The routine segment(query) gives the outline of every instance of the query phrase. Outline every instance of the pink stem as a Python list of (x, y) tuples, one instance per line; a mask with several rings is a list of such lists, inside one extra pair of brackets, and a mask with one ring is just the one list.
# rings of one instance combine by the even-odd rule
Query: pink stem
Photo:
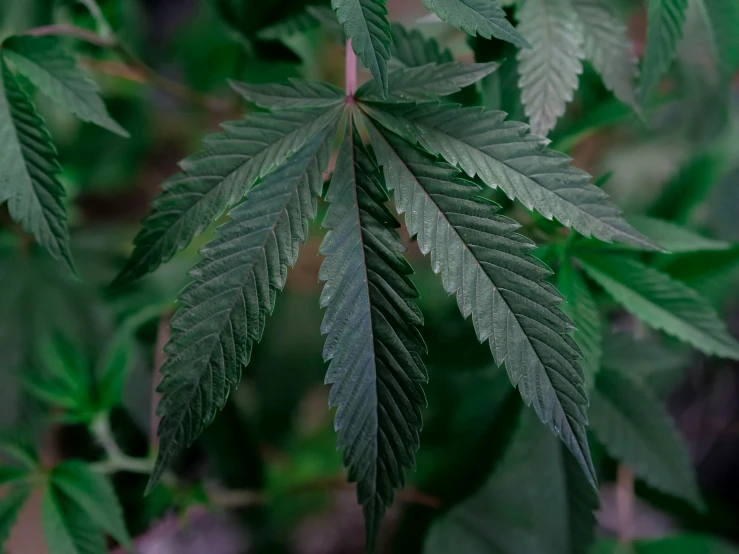
[(355, 52), (353, 51), (351, 38), (346, 41), (345, 66), (345, 75), (346, 73), (345, 89), (346, 95), (352, 98), (357, 89), (357, 61)]

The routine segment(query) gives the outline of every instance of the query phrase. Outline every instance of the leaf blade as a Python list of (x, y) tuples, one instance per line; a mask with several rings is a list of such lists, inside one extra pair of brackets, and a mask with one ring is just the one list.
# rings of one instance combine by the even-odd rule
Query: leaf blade
[(286, 83), (248, 84), (232, 80), (228, 81), (233, 90), (249, 101), (260, 107), (268, 109), (323, 108), (327, 108), (338, 105), (345, 100), (346, 96), (343, 90), (327, 83), (291, 78)]

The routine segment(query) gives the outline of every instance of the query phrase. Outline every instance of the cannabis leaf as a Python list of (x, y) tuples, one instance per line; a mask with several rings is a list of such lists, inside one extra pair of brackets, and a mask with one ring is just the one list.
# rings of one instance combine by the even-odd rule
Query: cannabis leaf
[(238, 202), (255, 182), (280, 164), (317, 134), (336, 121), (343, 108), (339, 105), (326, 108), (298, 110), (283, 110), (268, 114), (250, 114), (244, 120), (223, 124), (223, 133), (207, 137), (204, 141), (205, 151), (181, 162), (182, 173), (174, 176), (164, 184), (162, 194), (153, 201), (152, 212), (143, 222), (144, 227), (135, 238), (136, 249), (114, 283), (114, 287), (126, 284), (152, 271), (168, 260), (223, 213), (226, 208)]
[(532, 405), (539, 416), (567, 445), (591, 482), (596, 481), (585, 434), (587, 398), (584, 389), (579, 350), (568, 334), (572, 327), (568, 319), (557, 307), (563, 301), (554, 288), (546, 282), (552, 271), (529, 253), (536, 245), (517, 233), (518, 223), (496, 214), (500, 206), (478, 197), (479, 189), (471, 183), (460, 180), (458, 171), (449, 165), (440, 163), (387, 131), (381, 132), (369, 124), (372, 141), (379, 161), (384, 167), (388, 187), (394, 190), (398, 212), (404, 213), (409, 233), (415, 236), (422, 254), (431, 254), (433, 271), (441, 274), (445, 291), (456, 294), (459, 308), (464, 317), (471, 315), (478, 338), (481, 342), (489, 341), (496, 364), (505, 365), (512, 383), (517, 386), (526, 404)]
[(230, 390), (238, 384), (243, 366), (248, 364), (253, 344), (261, 339), (266, 317), (274, 308), (276, 290), (284, 288), (287, 267), (296, 264), (299, 243), (306, 240), (308, 221), (316, 216), (316, 197), (322, 192), (322, 174), (328, 164), (329, 144), (335, 130), (335, 124), (325, 126), (277, 169), (249, 192), (245, 201), (230, 211), (230, 221), (218, 228), (216, 239), (200, 250), (203, 259), (189, 272), (194, 281), (182, 291), (178, 299), (182, 307), (171, 320), (172, 337), (164, 349), (168, 355), (161, 371), (163, 378), (157, 390), (163, 394), (156, 411), (161, 417), (158, 432), (161, 444), (156, 464), (149, 483), (150, 490), (174, 457), (184, 447), (189, 446), (224, 406)]
[(443, 96), (453, 94), (485, 77), (491, 73), (498, 67), (498, 63), (468, 64), (456, 62), (450, 62), (441, 64), (432, 63), (417, 67), (399, 68), (390, 71), (388, 78), (388, 87), (384, 98), (376, 81), (370, 81), (359, 88), (355, 95), (357, 99), (369, 102), (376, 101), (392, 104), (421, 101), (433, 100), (438, 96)]
[(518, 54), (519, 85), (526, 114), (529, 118), (532, 132), (536, 135), (545, 136), (555, 127), (557, 120), (565, 111), (565, 105), (572, 99), (578, 83), (578, 77), (582, 71), (581, 59), (585, 56), (582, 47), (582, 31), (569, 0), (525, 0), (518, 12), (520, 33), (532, 44), (532, 49), (521, 49)]
[(646, 216), (631, 216), (626, 219), (633, 227), (671, 253), (706, 251), (726, 250), (732, 247), (730, 243), (705, 237), (687, 228), (668, 221)]
[(590, 60), (601, 76), (606, 87), (621, 101), (633, 107), (637, 106), (635, 95), (635, 80), (639, 74), (637, 57), (633, 49), (633, 45), (629, 37), (627, 26), (616, 5), (610, 0), (571, 0), (574, 9), (582, 25), (583, 47), (586, 58)]
[(66, 213), (62, 201), (64, 190), (56, 176), (61, 171), (56, 152), (44, 122), (4, 61), (0, 59), (0, 142), (3, 146), (0, 150), (0, 203), (7, 201), (11, 218), (22, 225), (23, 229), (34, 236), (37, 242), (55, 258), (64, 262), (72, 273), (76, 273), (70, 250)]
[(387, 63), (390, 57), (391, 34), (390, 25), (387, 19), (387, 10), (385, 6), (386, 0), (331, 0), (332, 7), (336, 13), (340, 23), (343, 25), (347, 38), (351, 40), (353, 50), (371, 72), (378, 84), (382, 94), (386, 94), (388, 86), (387, 73)]
[(249, 84), (232, 81), (230, 83), (233, 89), (247, 100), (263, 108), (277, 110), (300, 108), (327, 108), (338, 105), (345, 100), (346, 96), (343, 90), (327, 83), (303, 80), (292, 78), (285, 83), (263, 84)]
[(688, 0), (647, 0), (647, 18), (648, 22), (647, 33), (647, 39), (642, 67), (642, 78), (640, 87), (640, 102), (644, 103), (665, 72), (669, 69), (670, 65), (676, 54), (677, 44), (682, 35), (687, 10)]
[(383, 514), (393, 501), (394, 490), (403, 487), (405, 469), (413, 466), (421, 425), (421, 407), (426, 404), (421, 384), (428, 379), (421, 358), (426, 348), (416, 326), (422, 323), (421, 313), (412, 301), (418, 294), (408, 277), (413, 272), (401, 254), (405, 249), (396, 232), (397, 222), (384, 204), (389, 199), (378, 178), (379, 170), (357, 135), (350, 118), (327, 196), (329, 207), (322, 225), (329, 230), (319, 250), (325, 257), (318, 277), (325, 282), (320, 303), (326, 310), (321, 329), (327, 336), (323, 353), (325, 360), (331, 360), (325, 382), (332, 385), (328, 404), (337, 407), (335, 426), (349, 480), (357, 482), (358, 499), (364, 510), (368, 550), (372, 549)]
[(11, 531), (23, 506), (30, 496), (30, 490), (26, 485), (21, 485), (12, 488), (10, 491), (6, 492), (0, 501), (0, 551), (4, 551), (3, 546), (10, 536)]
[(628, 257), (612, 255), (578, 255), (578, 259), (586, 273), (629, 311), (649, 325), (690, 344), (706, 354), (739, 359), (739, 344), (727, 331), (723, 322), (706, 300), (683, 283), (656, 269)]
[(505, 13), (495, 0), (422, 0), (423, 4), (430, 10), (436, 13), (440, 19), (473, 36), (478, 35), (489, 39), (493, 37), (510, 42), (522, 48), (530, 48), (530, 43), (507, 21)]
[(739, 3), (733, 0), (697, 0), (707, 21), (707, 25), (709, 30), (712, 50), (715, 58), (720, 79), (724, 82), (730, 81), (739, 66), (739, 35), (736, 31), (739, 27)]
[(47, 545), (53, 547), (56, 554), (99, 554), (106, 551), (105, 537), (94, 527), (86, 513), (52, 484), (46, 487), (42, 498), (41, 511), (41, 522)]
[(576, 329), (573, 337), (583, 351), (583, 366), (587, 382), (591, 387), (600, 368), (602, 355), (603, 326), (595, 301), (582, 275), (572, 265), (569, 260), (563, 260), (557, 273), (557, 287), (566, 301), (561, 308), (572, 320)]
[(442, 554), (454, 551), (470, 554), (504, 553), (509, 554), (585, 554), (594, 538), (595, 517), (593, 512), (598, 506), (597, 494), (577, 469), (571, 455), (558, 443), (530, 411), (526, 410), (521, 416), (521, 421), (511, 444), (497, 468), (480, 490), (467, 499), (455, 506), (435, 522), (426, 540), (424, 554)]
[(589, 174), (569, 165), (570, 157), (546, 148), (547, 140), (528, 133), (526, 124), (505, 120), (505, 113), (474, 108), (463, 108), (457, 105), (422, 104), (414, 107), (389, 107), (360, 103), (360, 107), (374, 120), (413, 143), (418, 143), (431, 153), (442, 156), (447, 162), (460, 168), (471, 177), (477, 176), (490, 187), (499, 188), (512, 199), (519, 199), (527, 208), (536, 210), (550, 220), (553, 216), (568, 227), (572, 227), (585, 236), (594, 236), (606, 242), (618, 241), (650, 249), (660, 249), (653, 242), (636, 231), (623, 220), (618, 209), (609, 202), (605, 192), (589, 183)]
[(695, 478), (689, 454), (681, 436), (657, 398), (645, 387), (636, 383), (626, 376), (610, 369), (605, 369), (598, 375), (589, 413), (592, 430), (612, 456), (625, 463), (641, 478), (654, 487), (687, 500), (699, 507), (703, 505)]
[(27, 36), (14, 36), (6, 40), (2, 46), (2, 52), (6, 59), (12, 62), (15, 67), (47, 96), (62, 107), (70, 111), (83, 121), (93, 123), (124, 137), (129, 137), (128, 133), (116, 122), (111, 118), (99, 93), (99, 88), (85, 71), (78, 67), (74, 56), (66, 51), (58, 37), (48, 36), (39, 37)]
[(408, 67), (417, 67), (433, 63), (441, 64), (454, 61), (451, 51), (447, 49), (442, 49), (436, 40), (424, 37), (418, 30), (407, 31), (401, 24), (391, 23), (392, 44), (391, 49), (392, 61), (400, 63)]

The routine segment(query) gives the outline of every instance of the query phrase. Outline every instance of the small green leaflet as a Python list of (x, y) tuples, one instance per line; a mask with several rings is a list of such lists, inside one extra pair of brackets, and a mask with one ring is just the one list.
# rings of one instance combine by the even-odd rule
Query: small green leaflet
[(390, 25), (387, 19), (387, 10), (385, 6), (385, 0), (331, 0), (332, 7), (336, 13), (339, 21), (343, 25), (346, 36), (351, 42), (352, 49), (370, 71), (377, 82), (383, 95), (387, 93), (388, 86), (387, 71), (387, 63), (390, 57), (391, 35)]
[(647, 0), (648, 20), (647, 39), (642, 67), (642, 78), (640, 86), (640, 103), (643, 105), (664, 74), (669, 68), (676, 54), (677, 43), (682, 36), (686, 15), (688, 0)]
[(585, 280), (577, 269), (573, 267), (569, 260), (565, 259), (561, 264), (557, 273), (557, 288), (563, 296), (566, 302), (562, 307), (563, 311), (570, 316), (576, 329), (573, 337), (583, 351), (583, 367), (587, 383), (591, 388), (595, 381), (595, 377), (600, 369), (602, 354), (603, 328), (600, 314), (595, 301)]
[(375, 81), (370, 81), (363, 85), (356, 93), (356, 99), (371, 102), (385, 102), (389, 104), (434, 100), (438, 96), (443, 96), (453, 94), (485, 77), (497, 69), (498, 63), (471, 64), (456, 62), (439, 64), (433, 63), (416, 67), (402, 67), (391, 70), (388, 76), (388, 89), (384, 98)]
[(589, 183), (590, 175), (569, 165), (571, 158), (547, 148), (548, 140), (528, 133), (528, 127), (522, 123), (505, 120), (506, 113), (478, 108), (463, 108), (457, 105), (422, 104), (414, 107), (387, 107), (360, 103), (360, 107), (374, 120), (412, 143), (418, 143), (430, 153), (441, 156), (449, 163), (460, 168), (471, 177), (477, 176), (490, 187), (499, 188), (512, 199), (518, 199), (529, 209), (534, 209), (549, 219), (555, 218), (568, 227), (572, 227), (585, 236), (594, 236), (606, 242), (617, 241), (656, 250), (661, 248), (639, 233), (624, 221), (618, 209), (611, 204), (603, 191)]
[(396, 22), (391, 24), (392, 43), (391, 52), (393, 61), (408, 67), (417, 67), (433, 63), (440, 64), (454, 61), (451, 51), (447, 49), (442, 49), (436, 40), (424, 37), (417, 29), (409, 31)]
[(599, 506), (597, 494), (584, 478), (569, 454), (536, 418), (529, 409), (521, 413), (521, 421), (510, 446), (499, 466), (478, 492), (452, 508), (435, 522), (426, 539), (424, 554), (446, 554), (450, 552), (469, 554), (585, 554), (594, 538), (595, 522), (594, 510)]
[(532, 134), (545, 136), (554, 128), (559, 117), (564, 114), (566, 104), (572, 100), (582, 69), (581, 59), (585, 56), (582, 47), (582, 30), (569, 0), (524, 0), (517, 14), (521, 22), (519, 26), (521, 33), (533, 48), (520, 50), (517, 56), (522, 101), (531, 126)]
[(639, 74), (638, 60), (628, 33), (627, 25), (613, 0), (570, 0), (582, 25), (583, 46), (585, 55), (592, 63), (601, 76), (606, 87), (621, 101), (633, 107), (637, 107), (635, 95), (635, 80)]
[(663, 220), (646, 216), (631, 216), (626, 219), (634, 228), (664, 248), (668, 252), (673, 253), (726, 250), (731, 248), (731, 244), (724, 241), (707, 238), (685, 227)]
[(46, 96), (74, 114), (83, 121), (93, 123), (123, 137), (129, 137), (128, 133), (116, 122), (111, 118), (99, 93), (99, 89), (89, 75), (78, 66), (73, 55), (66, 51), (59, 38), (51, 36), (36, 37), (20, 35), (8, 38), (2, 45), (2, 54)]
[(328, 230), (319, 252), (326, 256), (319, 273), (319, 279), (325, 282), (320, 305), (326, 309), (321, 330), (326, 337), (323, 355), (330, 363), (325, 382), (332, 385), (328, 405), (337, 407), (335, 427), (350, 481), (357, 482), (357, 495), (365, 516), (367, 551), (372, 550), (383, 515), (393, 501), (395, 490), (404, 487), (406, 468), (413, 467), (421, 426), (421, 408), (427, 403), (421, 384), (428, 380), (421, 357), (426, 349), (417, 327), (423, 323), (420, 311), (412, 300), (419, 295), (409, 278), (413, 270), (403, 257), (405, 248), (396, 231), (397, 222), (385, 205), (388, 197), (379, 179), (380, 170), (361, 142), (350, 117), (327, 195), (329, 207), (322, 225)]
[(203, 232), (226, 208), (239, 202), (254, 183), (278, 166), (327, 126), (335, 124), (342, 110), (342, 105), (325, 108), (294, 110), (281, 110), (271, 114), (258, 113), (250, 114), (244, 120), (222, 124), (223, 132), (203, 139), (204, 151), (188, 158), (180, 163), (182, 172), (169, 179), (163, 186), (163, 191), (153, 202), (151, 214), (144, 220), (143, 227), (135, 239), (135, 250), (112, 286), (120, 286), (142, 277), (173, 257), (176, 252), (188, 245), (194, 236)]
[(41, 512), (41, 521), (44, 534), (47, 545), (53, 549), (54, 554), (101, 554), (107, 551), (104, 535), (94, 527), (87, 514), (76, 504), (68, 498), (51, 483), (47, 486), (42, 497)]
[(3, 431), (0, 435), (0, 453), (11, 458), (14, 462), (18, 463), (25, 469), (34, 471), (39, 467), (39, 458), (37, 453), (27, 437), (19, 432)]
[(338, 105), (344, 101), (346, 96), (343, 90), (327, 83), (294, 79), (289, 79), (286, 83), (266, 84), (248, 84), (235, 81), (230, 81), (231, 88), (247, 100), (263, 108), (276, 110), (300, 108), (327, 108)]
[(62, 202), (65, 192), (57, 177), (61, 170), (57, 158), (57, 153), (44, 122), (4, 61), (0, 58), (0, 142), (3, 146), (0, 150), (0, 203), (7, 202), (11, 218), (22, 225), (24, 230), (34, 236), (35, 240), (56, 259), (64, 262), (72, 273), (77, 274), (70, 250), (66, 211)]
[[(681, 534), (663, 538), (636, 541), (629, 545), (630, 554), (739, 554), (739, 549), (715, 537), (687, 534)], [(613, 540), (603, 540), (598, 542), (591, 554), (622, 554), (623, 545)]]
[(629, 311), (649, 325), (689, 344), (704, 353), (739, 360), (739, 343), (728, 333), (724, 324), (708, 302), (688, 286), (655, 269), (629, 257), (613, 255), (578, 255), (578, 259), (586, 273)]
[(243, 365), (248, 365), (253, 344), (261, 339), (266, 317), (274, 308), (276, 291), (284, 287), (288, 266), (293, 266), (297, 258), (299, 243), (306, 241), (308, 220), (314, 219), (323, 183), (322, 175), (328, 163), (330, 141), (336, 128), (335, 124), (326, 126), (251, 191), (243, 203), (230, 211), (230, 221), (217, 228), (217, 238), (200, 250), (203, 259), (189, 272), (194, 281), (177, 298), (182, 307), (171, 320), (172, 335), (164, 350), (168, 355), (161, 369), (163, 377), (157, 390), (163, 394), (156, 411), (161, 417), (158, 433), (161, 440), (157, 461), (149, 483), (150, 490), (181, 449), (190, 445), (223, 407), (230, 392), (239, 382)]
[(520, 227), (514, 221), (496, 214), (498, 206), (477, 196), (478, 187), (459, 178), (459, 172), (453, 167), (440, 163), (386, 131), (382, 134), (368, 123), (373, 145), (379, 161), (384, 167), (388, 187), (394, 190), (398, 212), (404, 214), (409, 233), (416, 237), (421, 253), (431, 254), (432, 270), (441, 276), (445, 290), (456, 295), (459, 308), (464, 317), (471, 316), (480, 342), (488, 341), (496, 364), (505, 365), (512, 383), (517, 386), (526, 404), (533, 405), (537, 414), (569, 448), (591, 482), (596, 481), (585, 434), (587, 398), (584, 389), (579, 350), (568, 334), (573, 328), (558, 306), (563, 299), (545, 280), (552, 271), (528, 253), (535, 245), (515, 231)]
[(658, 399), (644, 386), (619, 373), (605, 368), (598, 376), (589, 411), (591, 430), (612, 456), (625, 464), (649, 484), (665, 492), (687, 500), (699, 508), (703, 505), (695, 478), (689, 454), (681, 436)]
[(110, 535), (121, 544), (130, 547), (131, 541), (115, 491), (106, 477), (92, 471), (84, 462), (73, 460), (68, 460), (55, 467), (52, 471), (52, 484), (66, 500), (77, 507), (96, 528)]
[(478, 35), (488, 39), (494, 37), (498, 39), (510, 42), (522, 48), (530, 48), (530, 43), (507, 21), (505, 13), (496, 0), (422, 0), (423, 4), (430, 10), (437, 14), (439, 18), (457, 28), (473, 36)]
[(10, 536), (13, 527), (20, 511), (30, 495), (30, 488), (24, 485), (20, 485), (12, 488), (10, 491), (6, 491), (0, 501), (0, 552), (4, 552), (4, 545)]

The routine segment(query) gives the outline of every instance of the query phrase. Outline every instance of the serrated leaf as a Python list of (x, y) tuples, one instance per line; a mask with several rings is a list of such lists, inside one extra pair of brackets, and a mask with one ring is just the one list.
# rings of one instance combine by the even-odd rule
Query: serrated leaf
[(583, 46), (584, 54), (601, 76), (606, 87), (621, 101), (633, 107), (637, 107), (635, 92), (635, 81), (639, 74), (638, 61), (633, 45), (629, 37), (628, 28), (618, 8), (612, 0), (570, 0), (582, 25)]
[(338, 106), (325, 109), (285, 110), (270, 114), (250, 114), (244, 120), (223, 124), (224, 133), (207, 137), (204, 141), (205, 151), (188, 158), (181, 163), (182, 172), (165, 183), (162, 192), (152, 203), (152, 212), (144, 221), (144, 226), (135, 239), (136, 249), (114, 283), (114, 287), (124, 285), (154, 270), (188, 244), (194, 236), (202, 232), (230, 206), (238, 202), (255, 182), (281, 164), (291, 155), (327, 126), (335, 123), (343, 108)]
[(391, 26), (392, 43), (391, 48), (392, 60), (398, 62), (407, 67), (418, 67), (433, 63), (437, 64), (446, 63), (454, 61), (453, 55), (449, 49), (442, 49), (435, 39), (427, 38), (416, 29), (408, 31), (401, 24), (393, 22)]
[(279, 110), (301, 108), (327, 108), (339, 105), (347, 98), (343, 90), (328, 83), (291, 78), (286, 83), (248, 84), (231, 80), (230, 84), (233, 90), (249, 101), (263, 108)]
[(511, 24), (506, 18), (506, 14), (498, 4), (497, 0), (422, 0), (423, 4), (430, 10), (438, 15), (440, 19), (473, 36), (478, 35), (488, 39), (494, 37), (498, 39), (510, 42), (522, 48), (527, 48), (531, 46)]
[(439, 64), (431, 64), (415, 67), (400, 67), (390, 71), (388, 77), (388, 89), (384, 98), (378, 86), (376, 81), (370, 81), (363, 85), (356, 93), (356, 99), (370, 102), (383, 101), (391, 104), (408, 102), (425, 101), (433, 100), (437, 97), (453, 94), (485, 77), (497, 69), (498, 63), (470, 64), (455, 62)]
[(331, 5), (344, 29), (347, 39), (351, 40), (352, 49), (370, 71), (377, 82), (382, 93), (386, 93), (388, 88), (387, 71), (387, 63), (390, 58), (391, 34), (390, 25), (387, 18), (386, 0), (331, 0)]
[(216, 239), (201, 249), (202, 260), (189, 272), (194, 281), (179, 295), (180, 309), (171, 320), (172, 335), (164, 350), (168, 355), (161, 369), (162, 380), (157, 390), (163, 395), (156, 410), (161, 417), (158, 431), (160, 446), (157, 461), (149, 483), (150, 490), (180, 450), (190, 445), (223, 407), (231, 389), (239, 383), (242, 367), (248, 364), (253, 344), (261, 339), (266, 317), (274, 308), (276, 291), (284, 287), (288, 267), (296, 263), (299, 243), (306, 241), (308, 221), (315, 218), (317, 202), (323, 183), (322, 175), (328, 164), (329, 148), (336, 124), (325, 126), (300, 149), (248, 193), (246, 200), (230, 212), (230, 221), (218, 228)]
[(22, 225), (23, 229), (34, 236), (35, 240), (56, 259), (64, 262), (73, 274), (77, 274), (70, 250), (66, 211), (62, 203), (65, 192), (57, 177), (61, 170), (57, 158), (57, 153), (44, 122), (4, 61), (0, 59), (0, 142), (3, 146), (0, 150), (0, 203), (7, 202), (11, 218)]
[(421, 409), (426, 403), (421, 384), (428, 379), (421, 357), (425, 352), (425, 346), (416, 326), (422, 323), (420, 311), (412, 300), (419, 295), (408, 277), (413, 271), (402, 255), (405, 249), (396, 231), (397, 222), (385, 205), (388, 196), (379, 180), (379, 169), (362, 144), (349, 120), (327, 196), (329, 206), (323, 225), (328, 231), (319, 251), (325, 258), (318, 277), (325, 282), (320, 305), (327, 309), (320, 329), (326, 338), (323, 354), (325, 360), (331, 360), (325, 382), (332, 385), (329, 406), (337, 407), (335, 427), (350, 481), (357, 482), (357, 494), (365, 516), (367, 549), (372, 550), (382, 517), (393, 501), (395, 489), (403, 488), (406, 468), (413, 467), (421, 426)]
[(613, 457), (627, 465), (639, 477), (652, 486), (670, 494), (681, 497), (699, 507), (703, 505), (687, 448), (668, 414), (659, 401), (649, 390), (621, 374), (605, 368), (598, 376), (589, 412), (591, 429)]
[(578, 470), (572, 473), (567, 470), (574, 461), (530, 411), (526, 410), (512, 443), (499, 466), (479, 491), (452, 508), (435, 522), (426, 539), (424, 554), (445, 554), (451, 552), (460, 552), (466, 554), (584, 554), (593, 540), (595, 522), (594, 510), (598, 505), (597, 495)]
[(93, 123), (123, 137), (130, 136), (120, 125), (111, 118), (100, 95), (99, 88), (83, 68), (78, 67), (74, 56), (66, 51), (59, 37), (49, 36), (38, 37), (23, 35), (10, 37), (2, 44), (2, 54), (45, 95), (65, 109), (71, 112), (83, 121)]
[(707, 238), (688, 228), (663, 220), (646, 216), (631, 216), (626, 219), (633, 227), (671, 253), (706, 251), (726, 250), (731, 248), (731, 244), (724, 241)]
[(653, 249), (660, 248), (627, 224), (602, 190), (589, 183), (590, 175), (569, 165), (571, 159), (565, 155), (548, 149), (546, 139), (528, 133), (528, 128), (524, 123), (505, 121), (506, 113), (478, 108), (462, 108), (456, 105), (423, 104), (416, 107), (382, 108), (360, 104), (363, 110), (373, 119), (413, 143), (418, 143), (433, 155), (440, 155), (448, 162), (460, 168), (471, 177), (479, 176), (484, 183), (493, 188), (499, 188), (512, 199), (517, 199), (530, 209), (534, 209), (549, 219), (556, 218), (566, 226), (572, 227), (585, 236), (594, 236), (607, 242), (617, 241)]
[(686, 342), (704, 353), (739, 360), (739, 343), (728, 333), (724, 324), (708, 302), (692, 289), (658, 270), (628, 257), (612, 255), (578, 255), (578, 259), (586, 273), (629, 311), (648, 325)]
[(45, 490), (42, 498), (41, 509), (41, 522), (47, 545), (54, 554), (103, 554), (107, 550), (103, 535), (95, 529), (88, 517), (77, 505), (69, 500), (61, 491), (50, 485)]
[(739, 65), (739, 34), (737, 30), (739, 26), (739, 3), (735, 0), (697, 0), (706, 21), (711, 41), (711, 47), (715, 58), (720, 80), (723, 84), (730, 82)]
[(652, 91), (669, 68), (676, 55), (677, 44), (682, 35), (687, 10), (688, 0), (647, 0), (647, 37), (642, 67), (642, 77), (640, 85), (640, 103), (644, 104)]
[(53, 469), (51, 476), (53, 485), (73, 504), (83, 513), (85, 517), (99, 529), (110, 535), (123, 546), (131, 546), (131, 540), (126, 527), (122, 510), (112, 485), (103, 475), (93, 472), (83, 461), (69, 460), (60, 464)]
[(533, 47), (520, 50), (517, 57), (522, 102), (530, 122), (532, 133), (536, 135), (545, 136), (554, 128), (559, 117), (564, 114), (566, 104), (572, 100), (582, 69), (581, 61), (584, 57), (582, 31), (569, 0), (525, 0), (518, 12), (520, 32)]
[(4, 548), (5, 542), (9, 539), (12, 529), (23, 506), (29, 498), (31, 490), (25, 486), (19, 486), (13, 488), (0, 499), (0, 551), (4, 552)]
[(587, 385), (592, 386), (595, 381), (595, 377), (600, 370), (602, 355), (603, 328), (600, 313), (586, 282), (578, 270), (573, 267), (569, 260), (564, 260), (557, 273), (557, 287), (566, 301), (561, 308), (572, 320), (576, 330), (573, 337), (582, 350), (583, 354), (582, 364), (585, 374)]
[(569, 335), (572, 325), (558, 307), (562, 299), (553, 287), (546, 282), (552, 271), (529, 253), (536, 245), (515, 231), (520, 227), (515, 222), (496, 213), (500, 207), (477, 196), (479, 189), (471, 183), (460, 180), (458, 170), (446, 164), (435, 163), (433, 158), (386, 131), (382, 134), (370, 125), (372, 140), (379, 162), (384, 166), (388, 187), (394, 190), (398, 212), (404, 214), (409, 233), (415, 237), (422, 253), (431, 255), (432, 270), (441, 275), (445, 290), (456, 295), (459, 308), (464, 318), (471, 315), (478, 339), (482, 342), (488, 341), (496, 364), (505, 365), (512, 383), (517, 386), (525, 403), (533, 406), (537, 414), (570, 449), (590, 481), (596, 481), (585, 434), (587, 400), (577, 346)]

